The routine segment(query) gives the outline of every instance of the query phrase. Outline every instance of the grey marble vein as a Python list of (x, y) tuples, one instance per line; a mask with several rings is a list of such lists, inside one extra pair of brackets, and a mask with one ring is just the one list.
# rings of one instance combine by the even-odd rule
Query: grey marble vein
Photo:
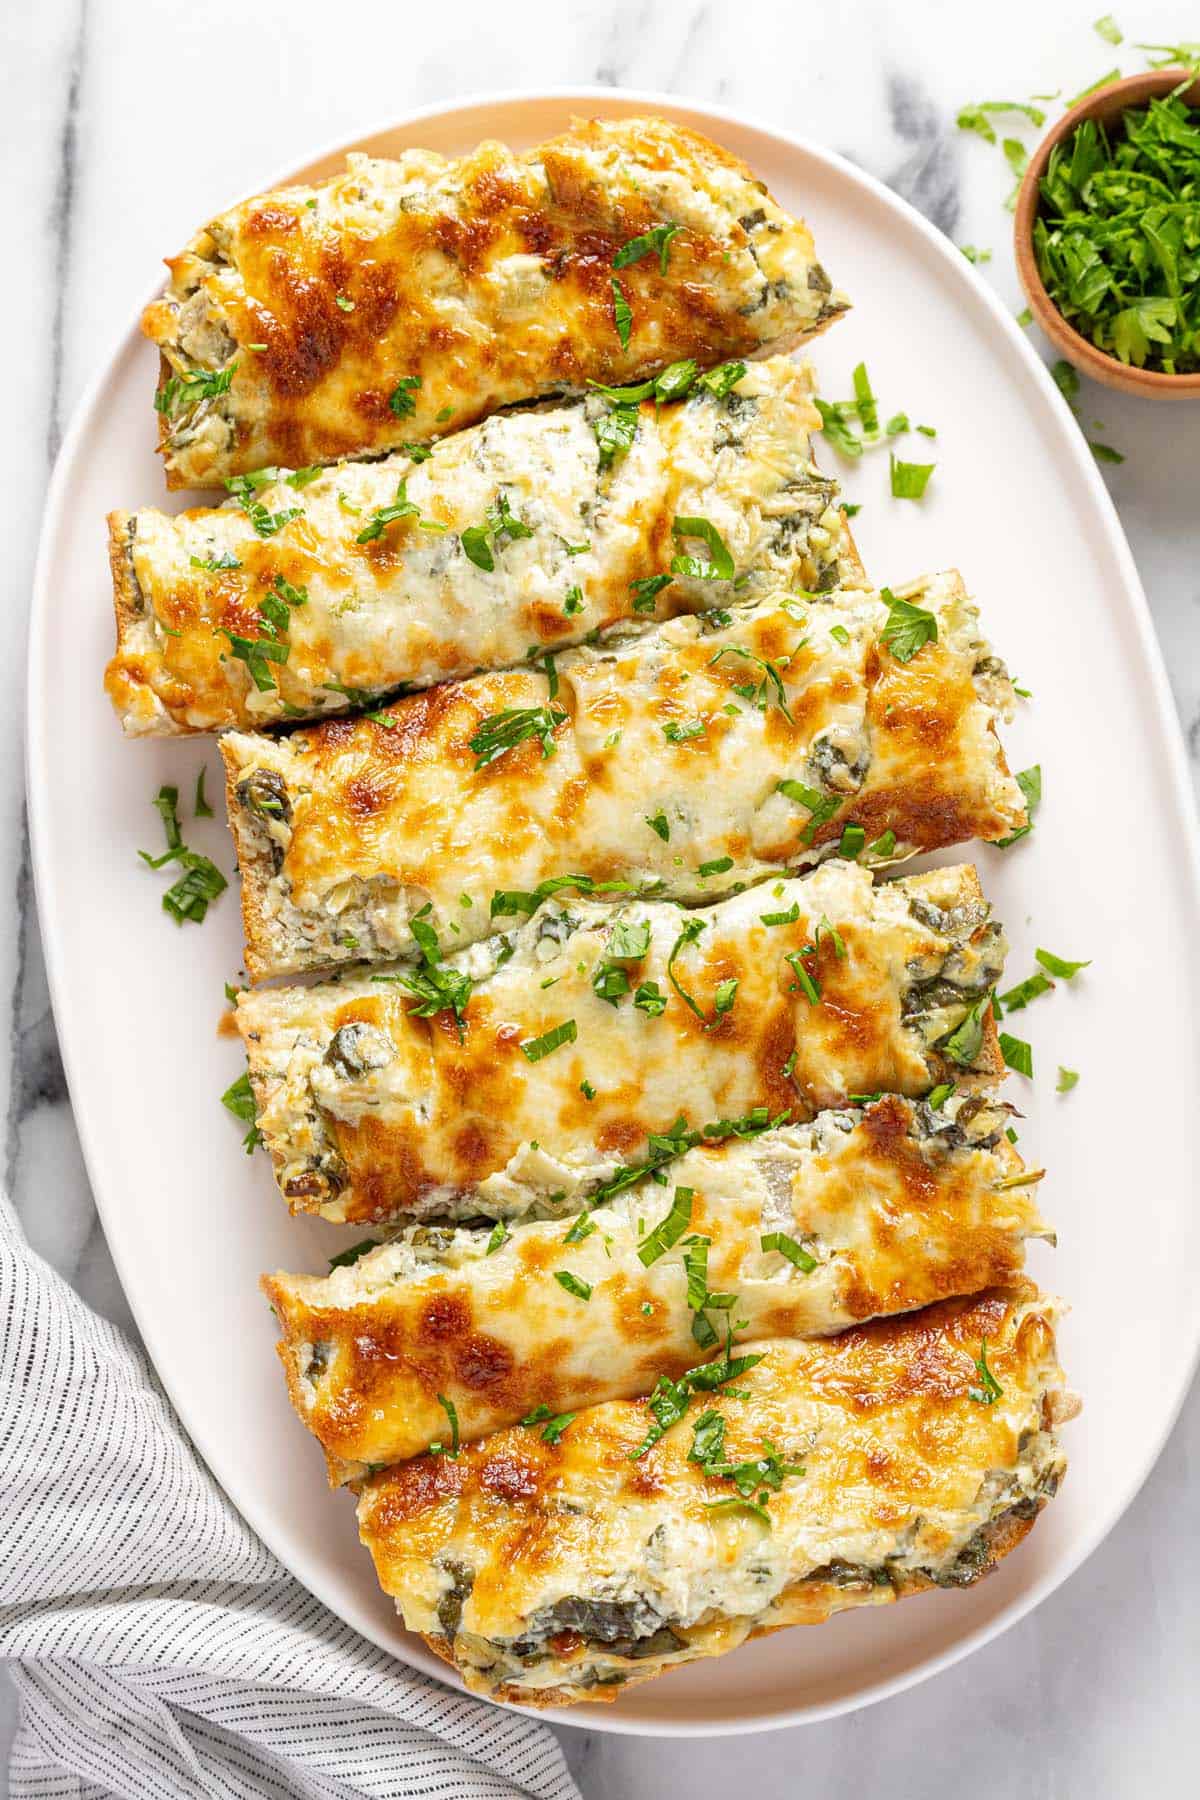
[(67, 77), (65, 102), (58, 139), (57, 173), (51, 219), (55, 247), (53, 277), (55, 301), (51, 327), (52, 372), (47, 439), (47, 463), (53, 466), (62, 436), (62, 397), (64, 324), (70, 284), (72, 241), (77, 189), (78, 124), (87, 40), (88, 0), (79, 0)]
[(915, 77), (897, 70), (889, 71), (886, 82), (887, 105), (893, 127), (898, 137), (913, 146), (910, 152), (884, 175), (888, 185), (914, 206), (939, 229), (953, 237), (960, 217), (959, 176), (956, 148), (941, 116)]

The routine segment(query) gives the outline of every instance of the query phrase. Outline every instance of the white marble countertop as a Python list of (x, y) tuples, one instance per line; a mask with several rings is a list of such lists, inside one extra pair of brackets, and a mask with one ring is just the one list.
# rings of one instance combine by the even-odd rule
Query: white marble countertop
[[(223, 0), (185, 9), (154, 0), (44, 0), (6, 6), (0, 19), (0, 140), (10, 257), (0, 297), (10, 424), (0, 443), (10, 551), (0, 642), (15, 681), (23, 659), (28, 595), (42, 500), (56, 446), (79, 394), (154, 278), (160, 256), (235, 193), (320, 146), (428, 103), (478, 91), (586, 84), (657, 89), (725, 105), (839, 149), (888, 181), (958, 240), (994, 249), (985, 276), (1019, 309), (1003, 197), (1009, 182), (999, 152), (953, 127), (958, 105), (982, 98), (1081, 88), (1111, 67), (1142, 68), (1133, 40), (1177, 42), (1197, 31), (1194, 6), (1149, 0), (1115, 6), (1127, 42), (1115, 51), (1090, 28), (1103, 0), (1013, 0), (987, 11), (952, 0), (797, 0), (511, 0), (503, 9), (474, 0), (439, 6)], [(942, 1677), (849, 1719), (765, 1736), (689, 1743), (561, 1732), (587, 1800), (655, 1800), (670, 1788), (706, 1800), (738, 1790), (763, 1800), (864, 1788), (889, 1800), (971, 1793), (1038, 1800), (1154, 1794), (1160, 1800), (1195, 1795), (1200, 1757), (1200, 1393), (1194, 1391), (1162, 1459), (1124, 1520), (1082, 1570), (1028, 1620)], [(19, 709), (0, 714), (0, 842), (9, 872), (0, 901), (0, 988), (10, 995), (10, 1050), (0, 1070), (5, 1112), (4, 1176), (33, 1243), (109, 1317), (131, 1324), (89, 1197), (47, 1002), (25, 836)], [(1081, 409), (1127, 457), (1106, 472), (1146, 585), (1194, 766), (1200, 776), (1200, 559), (1196, 556), (1200, 408), (1165, 409), (1086, 388)], [(11, 1689), (0, 1688), (0, 1752), (11, 1732)]]

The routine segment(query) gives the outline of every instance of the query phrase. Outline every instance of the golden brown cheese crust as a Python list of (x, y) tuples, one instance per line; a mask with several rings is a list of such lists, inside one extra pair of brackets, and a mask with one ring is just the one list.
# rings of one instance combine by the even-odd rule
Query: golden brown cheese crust
[[(551, 900), (510, 938), (464, 953), (455, 966), (479, 973), (459, 1028), (451, 1011), (421, 1018), (396, 974), (241, 994), (236, 1005), (262, 1132), (288, 1203), (337, 1221), (440, 1216), (556, 1216), (575, 1210), (620, 1168), (644, 1158), (649, 1135), (667, 1133), (682, 1112), (693, 1129), (765, 1109), (799, 1118), (863, 1092), (926, 1093), (948, 1065), (938, 1046), (980, 1003), (1002, 972), (1004, 944), (970, 868), (957, 867), (874, 887), (867, 872), (838, 858), (808, 876), (754, 889), (692, 914), (659, 903), (627, 902), (616, 911), (594, 901)], [(975, 1070), (986, 1078), (998, 1065), (990, 1024), (981, 1020)], [(617, 930), (639, 933), (641, 955), (618, 954)], [(568, 1025), (568, 1039), (542, 1056), (542, 1039)]]
[[(612, 1698), (616, 1687), (792, 1623), (815, 1623), (848, 1606), (885, 1603), (931, 1586), (970, 1586), (1016, 1545), (1059, 1482), (1065, 1463), (1052, 1429), (1069, 1411), (1053, 1346), (1056, 1305), (1021, 1280), (1001, 1289), (852, 1329), (838, 1337), (749, 1347), (763, 1359), (724, 1388), (693, 1397), (687, 1415), (637, 1458), (654, 1418), (646, 1401), (615, 1401), (586, 1409), (553, 1445), (527, 1427), (498, 1432), (450, 1457), (422, 1456), (370, 1478), (360, 1493), (359, 1531), (408, 1626), (425, 1634), (477, 1691), (523, 1703)], [(710, 1507), (737, 1494), (730, 1481), (690, 1457), (695, 1422), (707, 1410), (725, 1418), (725, 1466), (763, 1455), (764, 1444), (802, 1470), (765, 1495), (770, 1529), (748, 1509)], [(983, 1353), (998, 1390), (989, 1404), (978, 1361)]]
[[(392, 163), (352, 154), (344, 174), (318, 186), (287, 188), (244, 201), (213, 220), (169, 266), (172, 281), (143, 315), (142, 329), (164, 352), (159, 433), (170, 487), (204, 487), (272, 463), (300, 467), (422, 441), (510, 404), (601, 383), (628, 384), (688, 356), (704, 365), (792, 346), (826, 325), (846, 307), (817, 262), (806, 226), (783, 212), (746, 166), (704, 137), (663, 120), (577, 121), (569, 133), (525, 153), (489, 141), (455, 162), (415, 149)], [(232, 372), (226, 389), (194, 404), (173, 395), (166, 378), (198, 370)], [(613, 271), (621, 247), (660, 225), (677, 225), (662, 269), (656, 253)], [(633, 313), (623, 348), (615, 319), (614, 272)]]
[[(531, 653), (577, 643), (621, 620), (701, 611), (728, 601), (731, 581), (678, 576), (649, 596), (643, 584), (669, 571), (680, 546), (671, 529), (676, 517), (707, 519), (728, 547), (741, 597), (865, 582), (830, 481), (810, 461), (812, 371), (784, 357), (750, 366), (723, 397), (698, 387), (681, 403), (641, 406), (630, 447), (608, 462), (596, 437), (611, 409), (600, 397), (501, 415), (443, 440), (419, 463), (398, 452), (372, 463), (347, 464), (299, 478), (279, 473), (242, 500), (170, 516), (150, 507), (109, 520), (118, 640), (105, 680), (126, 732), (158, 735), (324, 717), (397, 690), (524, 662)], [(254, 670), (233, 641), (278, 640), (287, 652)], [(503, 502), (513, 527), (478, 546), (471, 537)]]
[[(1027, 816), (993, 726), (1011, 703), (1011, 683), (983, 639), (959, 577), (949, 572), (910, 590), (938, 620), (939, 636), (901, 665), (883, 642), (888, 606), (870, 593), (762, 601), (714, 619), (682, 619), (615, 642), (565, 652), (556, 659), (558, 723), (548, 757), (533, 737), (478, 770), (471, 742), (485, 720), (507, 709), (547, 706), (547, 679), (527, 669), (481, 677), (397, 701), (380, 720), (336, 721), (281, 740), (233, 733), (221, 741), (242, 883), (247, 967), (253, 979), (357, 960), (410, 954), (409, 919), (427, 904), (434, 927), (460, 945), (494, 930), (493, 897), (573, 874), (598, 883), (659, 884), (654, 891), (690, 903), (828, 854), (849, 824), (862, 826), (865, 862), (884, 863), (977, 837), (993, 841), (1021, 827)], [(801, 795), (815, 793), (829, 815), (818, 822)]]
[[(1035, 1204), (1036, 1173), (1028, 1176), (1004, 1136), (1009, 1111), (976, 1098), (954, 1097), (935, 1114), (891, 1095), (860, 1113), (824, 1113), (811, 1126), (778, 1128), (751, 1139), (697, 1148), (672, 1164), (669, 1189), (644, 1179), (566, 1230), (558, 1223), (523, 1224), (496, 1246), (484, 1228), (433, 1231), (418, 1226), (326, 1277), (279, 1274), (262, 1279), (283, 1331), (279, 1347), (293, 1406), (325, 1450), (334, 1482), (419, 1454), (447, 1430), (446, 1402), (454, 1407), (463, 1442), (516, 1423), (541, 1406), (556, 1415), (605, 1400), (645, 1394), (660, 1375), (678, 1377), (700, 1358), (685, 1259), (697, 1236), (707, 1238), (706, 1283), (712, 1293), (734, 1293), (743, 1335), (757, 1340), (815, 1335), (1005, 1282), (1021, 1270), (1025, 1237), (1045, 1232)], [(652, 1231), (677, 1210), (686, 1215), (673, 1243), (657, 1246)], [(775, 1231), (800, 1248), (801, 1263), (761, 1241)], [(590, 1291), (585, 1302), (556, 1281), (563, 1269)], [(704, 1313), (703, 1338), (719, 1340), (720, 1313)]]

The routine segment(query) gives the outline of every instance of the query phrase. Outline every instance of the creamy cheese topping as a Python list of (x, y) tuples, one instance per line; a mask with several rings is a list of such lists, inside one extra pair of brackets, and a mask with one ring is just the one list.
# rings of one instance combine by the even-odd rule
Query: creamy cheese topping
[[(1019, 1282), (898, 1319), (873, 1322), (831, 1339), (737, 1345), (736, 1356), (761, 1359), (684, 1398), (684, 1414), (644, 1450), (657, 1425), (653, 1401), (618, 1401), (587, 1408), (550, 1444), (532, 1426), (501, 1432), (448, 1457), (421, 1457), (371, 1478), (361, 1493), (359, 1530), (405, 1620), (448, 1654), (475, 1690), (538, 1703), (591, 1696), (688, 1660), (729, 1650), (759, 1629), (821, 1619), (846, 1606), (885, 1603), (931, 1585), (969, 1586), (1021, 1539), (1066, 1466), (1051, 1425), (1069, 1412), (1053, 1347), (1056, 1305)], [(995, 1388), (981, 1385), (981, 1354)]]
[(721, 1341), (733, 1316), (750, 1339), (820, 1334), (1002, 1282), (1020, 1271), (1025, 1237), (1045, 1231), (1035, 1206), (1036, 1172), (1027, 1178), (1005, 1135), (1009, 1109), (960, 1093), (935, 1111), (891, 1095), (863, 1111), (825, 1111), (808, 1125), (783, 1125), (684, 1151), (569, 1224), (525, 1223), (501, 1233), (482, 1227), (414, 1227), (325, 1277), (278, 1274), (263, 1281), (284, 1332), (282, 1352), (294, 1405), (323, 1446), (338, 1480), (420, 1453), (444, 1431), (449, 1400), (464, 1441), (514, 1423), (540, 1408), (551, 1417), (603, 1399), (638, 1396), (663, 1376), (677, 1378)]
[[(888, 649), (889, 606), (876, 594), (843, 591), (826, 598), (784, 596), (613, 638), (557, 657), (553, 698), (544, 672), (519, 671), (476, 679), (397, 702), (379, 721), (338, 722), (278, 739), (230, 733), (222, 742), (243, 885), (248, 967), (254, 978), (413, 952), (410, 921), (422, 908), (446, 943), (466, 944), (508, 924), (505, 894), (533, 895), (542, 883), (570, 877), (696, 902), (829, 854), (850, 826), (860, 861), (875, 866), (978, 836), (995, 840), (1025, 823), (1024, 803), (995, 736), (994, 719), (1011, 705), (1011, 684), (983, 638), (958, 576), (950, 572), (905, 590), (936, 621), (938, 636), (902, 663)], [(472, 742), (512, 717), (545, 726), (481, 766)]]
[[(1005, 945), (969, 867), (948, 868), (874, 888), (868, 872), (838, 859), (808, 876), (769, 883), (693, 913), (652, 901), (551, 900), (514, 932), (444, 962), (429, 1000), (430, 972), (394, 968), (322, 985), (244, 993), (236, 1005), (263, 1133), (289, 1203), (334, 1219), (381, 1219), (393, 1216), (557, 1216), (578, 1210), (588, 1195), (684, 1115), (691, 1127), (744, 1117), (760, 1107), (797, 1118), (879, 1089), (914, 1095), (928, 1092), (946, 1066), (936, 1047), (999, 978)], [(445, 993), (458, 994), (458, 1018)]]
[[(424, 686), (481, 669), (518, 665), (618, 622), (696, 612), (782, 588), (817, 589), (862, 579), (830, 481), (810, 460), (812, 372), (784, 357), (750, 365), (723, 397), (697, 385), (686, 401), (625, 409), (636, 428), (627, 448), (607, 458), (601, 440), (612, 405), (599, 397), (502, 415), (444, 439), (419, 461), (403, 453), (317, 471), (271, 471), (240, 500), (170, 516), (152, 508), (110, 520), (119, 639), (106, 686), (128, 732), (156, 734), (258, 724), (344, 712), (403, 686)], [(672, 529), (679, 518), (703, 521), (729, 553), (721, 577), (670, 573), (678, 555), (698, 546)], [(697, 566), (715, 568), (710, 547), (700, 544)]]
[[(570, 133), (520, 155), (493, 141), (452, 162), (420, 149), (390, 161), (351, 154), (345, 172), (325, 183), (254, 196), (216, 218), (171, 263), (171, 284), (144, 314), (143, 329), (161, 348), (170, 382), (159, 392), (162, 445), (171, 486), (206, 486), (268, 464), (308, 465), (422, 441), (515, 402), (586, 388), (588, 381), (630, 384), (684, 357), (707, 364), (793, 346), (846, 308), (818, 263), (807, 227), (783, 211), (745, 165), (700, 135), (659, 119), (576, 122)], [(640, 237), (647, 253), (622, 262), (622, 251)]]

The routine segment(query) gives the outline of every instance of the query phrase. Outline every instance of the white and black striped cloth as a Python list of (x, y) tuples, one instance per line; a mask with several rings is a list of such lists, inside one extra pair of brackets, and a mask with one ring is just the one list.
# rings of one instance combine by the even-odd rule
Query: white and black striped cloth
[(14, 1800), (256, 1800), (260, 1796), (350, 1800), (355, 1796), (472, 1800), (528, 1795), (544, 1800), (579, 1800), (559, 1747), (546, 1727), (449, 1690), (369, 1645), (296, 1583), (237, 1514), (193, 1451), (143, 1356), (27, 1248), (6, 1199), (0, 1198), (0, 1656), (11, 1660), (22, 1713), (9, 1776)]

